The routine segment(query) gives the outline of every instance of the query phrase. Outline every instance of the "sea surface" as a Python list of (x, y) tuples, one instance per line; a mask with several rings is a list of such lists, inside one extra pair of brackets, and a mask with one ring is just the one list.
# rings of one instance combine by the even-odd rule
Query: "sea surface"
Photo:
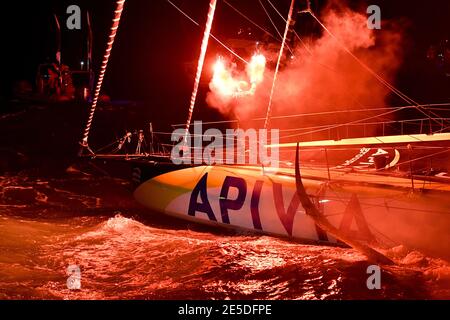
[[(0, 118), (0, 299), (450, 299), (450, 262), (400, 245), (384, 252), (396, 262), (396, 266), (381, 268), (381, 289), (369, 290), (367, 284), (369, 262), (357, 251), (347, 248), (302, 244), (272, 237), (201, 226), (165, 216), (139, 206), (132, 197), (132, 188), (128, 181), (101, 175), (75, 165), (79, 139), (88, 108), (84, 105), (16, 102)], [(99, 108), (95, 120), (96, 125), (92, 133), (93, 144), (98, 146), (110, 140), (114, 133), (120, 134), (119, 128), (139, 128), (143, 112), (148, 106)], [(72, 282), (74, 275), (79, 282)]]
[[(88, 175), (75, 170), (68, 170), (66, 176), (44, 179), (25, 174), (0, 176), (0, 299), (450, 299), (450, 263), (398, 245), (385, 253), (397, 262), (397, 266), (381, 268), (381, 289), (368, 290), (367, 283), (369, 262), (354, 249), (302, 244), (266, 236), (241, 233), (191, 224), (146, 210), (135, 203), (128, 182), (118, 179)], [(68, 281), (74, 266), (80, 270), (80, 289), (73, 289)]]

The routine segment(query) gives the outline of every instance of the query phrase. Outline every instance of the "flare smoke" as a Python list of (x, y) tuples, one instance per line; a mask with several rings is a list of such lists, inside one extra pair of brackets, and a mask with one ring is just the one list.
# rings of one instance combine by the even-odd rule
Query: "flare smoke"
[[(384, 106), (389, 91), (356, 62), (353, 58), (343, 51), (335, 39), (324, 31), (322, 36), (304, 46), (298, 42), (294, 51), (295, 58), (288, 62), (280, 72), (273, 102), (273, 116), (340, 110), (345, 110), (380, 107)], [(367, 14), (356, 12), (334, 3), (323, 11), (322, 20), (339, 41), (367, 65), (389, 82), (393, 81), (402, 59), (402, 34), (398, 27), (387, 21), (383, 21), (382, 30), (372, 30), (367, 27)], [(208, 105), (219, 110), (223, 114), (232, 118), (236, 117), (242, 120), (264, 116), (267, 107), (273, 70), (265, 70), (264, 79), (257, 87), (254, 95), (224, 99), (222, 95), (212, 81), (207, 99)], [(300, 118), (295, 122), (291, 118), (286, 126), (305, 126), (304, 120)], [(345, 122), (360, 118), (362, 114), (355, 114), (339, 120)], [(276, 60), (276, 54), (267, 51), (265, 55), (269, 62)]]

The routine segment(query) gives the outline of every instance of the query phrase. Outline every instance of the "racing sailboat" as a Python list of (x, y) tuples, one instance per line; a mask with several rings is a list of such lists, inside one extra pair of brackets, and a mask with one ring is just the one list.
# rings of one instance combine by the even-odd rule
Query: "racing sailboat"
[[(384, 85), (411, 105), (403, 108), (393, 109), (391, 113), (412, 108), (426, 117), (419, 119), (422, 128), (418, 134), (384, 135), (380, 136), (268, 144), (266, 148), (278, 148), (281, 152), (280, 166), (275, 170), (260, 165), (238, 164), (174, 164), (167, 152), (126, 155), (94, 152), (88, 145), (89, 133), (107, 65), (119, 24), (125, 0), (118, 0), (110, 36), (96, 88), (91, 111), (81, 144), (83, 157), (109, 162), (125, 162), (131, 169), (133, 180), (137, 185), (134, 196), (137, 201), (151, 210), (198, 223), (216, 225), (310, 242), (336, 245), (347, 244), (364, 252), (370, 259), (383, 263), (392, 262), (379, 252), (385, 248), (401, 244), (415, 248), (431, 248), (438, 254), (448, 255), (450, 239), (450, 178), (447, 173), (450, 162), (450, 135), (444, 126), (445, 119), (435, 117), (434, 111), (416, 103), (377, 75), (368, 66), (362, 65)], [(213, 37), (211, 30), (217, 0), (211, 0), (201, 50), (185, 131), (189, 133), (193, 112), (209, 39)], [(292, 0), (276, 67), (271, 96), (275, 87), (276, 77), (283, 55), (287, 35), (292, 31), (294, 4)], [(308, 6), (305, 12), (313, 16), (324, 29), (329, 32)], [(376, 116), (341, 125), (364, 124)], [(333, 130), (337, 125), (310, 130), (310, 132)], [(270, 102), (264, 126), (266, 127), (271, 117)], [(343, 44), (341, 48), (357, 59)], [(442, 126), (436, 130), (436, 123)]]

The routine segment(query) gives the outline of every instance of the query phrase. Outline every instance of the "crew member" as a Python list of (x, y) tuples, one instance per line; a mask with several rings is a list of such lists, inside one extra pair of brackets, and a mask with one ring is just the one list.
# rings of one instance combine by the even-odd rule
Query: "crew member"
[(120, 139), (118, 147), (118, 150), (125, 154), (129, 154), (132, 150), (132, 133), (128, 131), (127, 131), (126, 135), (122, 138)]
[(147, 146), (146, 140), (145, 139), (144, 132), (143, 130), (139, 130), (137, 144), (135, 154), (146, 154)]

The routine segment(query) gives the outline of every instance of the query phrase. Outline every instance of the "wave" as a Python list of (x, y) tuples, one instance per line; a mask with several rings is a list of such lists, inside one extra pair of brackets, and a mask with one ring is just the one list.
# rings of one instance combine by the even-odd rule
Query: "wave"
[[(149, 221), (141, 219), (142, 211), (119, 192), (103, 194), (100, 187), (111, 188), (115, 182), (119, 189), (121, 182), (76, 177), (71, 180), (33, 180), (20, 177), (2, 177), (0, 181), (2, 188), (0, 215), (0, 246), (4, 253), (0, 258), (0, 298), (95, 299), (417, 299), (450, 299), (450, 268), (447, 262), (401, 246), (390, 249), (385, 253), (397, 263), (392, 267), (382, 267), (381, 290), (368, 290), (366, 284), (368, 263), (363, 255), (353, 249), (301, 244), (267, 236), (217, 232), (213, 229), (189, 229), (190, 225), (176, 226), (155, 213)], [(69, 290), (66, 283), (69, 276), (66, 269), (72, 265), (79, 266), (81, 273), (81, 290)], [(6, 199), (4, 194), (17, 197)], [(5, 186), (12, 189), (5, 192)]]

